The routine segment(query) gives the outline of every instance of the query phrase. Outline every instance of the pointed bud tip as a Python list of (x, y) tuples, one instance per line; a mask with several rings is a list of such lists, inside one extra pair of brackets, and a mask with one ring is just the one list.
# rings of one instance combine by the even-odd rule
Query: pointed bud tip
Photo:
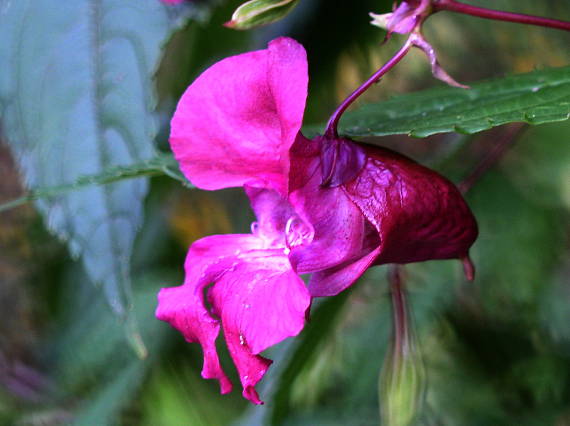
[(138, 359), (143, 360), (148, 357), (148, 351), (142, 339), (141, 335), (138, 332), (130, 334), (129, 338), (129, 342), (136, 355)]
[(470, 282), (474, 281), (475, 275), (475, 267), (472, 261), (468, 255), (461, 259), (462, 262), (465, 278)]
[(471, 86), (460, 83), (453, 79), (450, 80), (452, 81), (445, 81), (448, 85), (459, 88), (464, 89), (471, 89)]
[(371, 25), (376, 26), (387, 31), (388, 31), (388, 18), (392, 15), (391, 13), (385, 14), (376, 14), (370, 11), (369, 15), (372, 19), (370, 23)]
[(251, 0), (244, 3), (235, 10), (230, 21), (224, 24), (224, 26), (230, 28), (238, 30), (245, 30), (259, 27), (270, 24), (283, 18), (295, 8), (300, 0)]

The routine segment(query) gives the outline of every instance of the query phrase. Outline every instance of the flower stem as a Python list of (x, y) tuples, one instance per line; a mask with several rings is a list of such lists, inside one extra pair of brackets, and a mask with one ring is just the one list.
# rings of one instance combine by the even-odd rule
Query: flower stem
[(348, 107), (372, 85), (380, 80), (380, 78), (393, 68), (398, 63), (402, 60), (409, 51), (413, 44), (413, 39), (416, 34), (412, 34), (406, 42), (394, 56), (359, 87), (354, 91), (339, 105), (330, 118), (325, 129), (325, 136), (332, 138), (338, 138), (338, 124), (341, 117)]
[(409, 351), (407, 345), (409, 341), (409, 335), (408, 318), (406, 298), (401, 275), (401, 267), (398, 265), (393, 265), (389, 273), (389, 278), (392, 302), (393, 312), (394, 340), (394, 348), (395, 352), (401, 354)]
[(458, 184), (458, 188), (463, 195), (468, 192), (485, 173), (499, 162), (507, 151), (523, 133), (528, 127), (525, 123), (516, 123), (506, 128), (508, 129), (499, 141), (495, 143), (493, 147), (487, 154), (475, 167), (464, 180)]
[(433, 0), (432, 8), (434, 12), (442, 11), (444, 10), (478, 17), (488, 19), (519, 23), (539, 26), (570, 31), (570, 22), (560, 20), (502, 11), (478, 7), (466, 4), (453, 0)]

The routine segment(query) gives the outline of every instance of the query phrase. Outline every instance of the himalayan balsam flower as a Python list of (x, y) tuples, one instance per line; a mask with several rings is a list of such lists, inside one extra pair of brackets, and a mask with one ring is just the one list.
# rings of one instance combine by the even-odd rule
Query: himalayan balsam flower
[[(270, 42), (268, 48), (224, 59), (207, 69), (187, 90), (180, 101), (172, 121), (171, 146), (183, 172), (196, 187), (209, 190), (243, 186), (257, 217), (250, 234), (209, 236), (192, 244), (185, 263), (186, 277), (182, 286), (162, 289), (159, 294), (158, 318), (168, 322), (182, 333), (188, 342), (200, 342), (204, 353), (203, 377), (218, 379), (222, 393), (230, 392), (232, 386), (220, 365), (215, 343), (221, 326), (231, 356), (239, 373), (244, 397), (255, 403), (261, 403), (254, 388), (272, 362), (260, 355), (263, 350), (302, 330), (312, 297), (335, 295), (354, 283), (367, 268), (375, 264), (412, 262), (433, 259), (466, 258), (477, 233), (475, 220), (454, 185), (439, 175), (396, 153), (383, 149), (360, 146), (350, 140), (321, 137), (309, 140), (300, 133), (308, 86), (306, 53), (301, 45), (289, 38), (280, 38)], [(298, 275), (304, 273), (312, 273), (308, 289)]]

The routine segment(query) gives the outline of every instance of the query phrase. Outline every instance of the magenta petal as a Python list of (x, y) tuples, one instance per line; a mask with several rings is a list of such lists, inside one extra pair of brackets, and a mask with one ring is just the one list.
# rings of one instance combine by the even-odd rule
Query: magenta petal
[(288, 152), (301, 126), (307, 91), (308, 80), (306, 54), (302, 46), (290, 38), (280, 38), (271, 42), (266, 50), (251, 52), (225, 59), (213, 65), (197, 78), (186, 91), (178, 105), (171, 124), (171, 147), (185, 175), (198, 187), (211, 190), (245, 185), (275, 189), (286, 197), (289, 166)]
[(335, 296), (356, 282), (356, 281), (373, 263), (380, 251), (380, 246), (363, 257), (353, 262), (347, 262), (338, 266), (314, 273), (311, 277), (309, 284), (309, 290), (312, 297), (316, 297)]
[(172, 288), (163, 288), (158, 295), (159, 302), (156, 312), (156, 317), (161, 320), (167, 322), (180, 331), (188, 342), (197, 342), (201, 344), (204, 354), (204, 363), (202, 374), (203, 378), (211, 378), (219, 380), (222, 394), (231, 391), (232, 385), (221, 368), (215, 345), (215, 341), (218, 335), (220, 326), (218, 320), (212, 317), (206, 308), (203, 298), (203, 291), (206, 286), (214, 281), (222, 274), (231, 268), (236, 261), (236, 256), (242, 252), (258, 248), (259, 239), (249, 235), (216, 235), (199, 240), (190, 247), (185, 263), (186, 275), (184, 285)]
[(302, 45), (290, 38), (280, 37), (270, 42), (268, 46), (269, 58), (269, 79), (270, 87), (280, 121), (283, 144), (290, 148), (294, 143), (301, 127), (303, 118), (308, 90), (308, 66), (306, 53)]
[(254, 355), (249, 348), (244, 344), (243, 335), (240, 334), (234, 324), (229, 324), (224, 321), (224, 333), (228, 348), (237, 369), (243, 389), (242, 393), (243, 397), (255, 404), (263, 404), (255, 388), (255, 386), (264, 376), (272, 361), (259, 355)]
[(427, 10), (431, 4), (431, 0), (404, 0), (400, 5), (387, 19), (388, 29), (390, 33), (393, 32), (404, 34), (412, 32), (418, 25), (421, 22), (422, 16)]
[(310, 297), (307, 289), (303, 282), (292, 269), (286, 256), (282, 255), (271, 255), (274, 251), (266, 250), (267, 257), (258, 257), (263, 251), (242, 259), (235, 269), (221, 277), (209, 294), (211, 303), (221, 317), (228, 348), (237, 368), (244, 391), (242, 395), (255, 403), (261, 403), (254, 388), (256, 384), (264, 375), (271, 362), (257, 354), (288, 337), (297, 335), (303, 328), (307, 310), (310, 305)]
[(320, 136), (321, 146), (321, 155), (322, 185), (328, 187), (336, 187), (352, 180), (360, 173), (366, 162), (366, 156), (364, 150), (358, 145), (347, 139), (334, 138), (328, 138), (325, 136)]
[[(284, 254), (273, 255), (277, 250), (260, 251), (245, 258), (240, 259), (240, 263), (230, 272), (221, 277), (210, 293), (212, 303), (222, 318), (223, 325), (238, 331), (242, 341), (248, 346), (253, 354), (258, 354), (267, 348), (289, 337), (297, 335), (304, 326), (305, 314), (310, 304), (310, 296), (304, 283), (292, 269), (288, 259)], [(266, 257), (259, 256), (264, 252), (268, 253)]]
[(304, 222), (312, 224), (314, 233), (311, 244), (298, 246), (291, 251), (290, 259), (300, 273), (311, 272), (336, 266), (348, 260), (354, 259), (361, 255), (366, 233), (366, 221), (358, 207), (348, 198), (342, 187), (330, 188), (321, 187), (322, 176), (319, 141), (307, 140), (300, 134), (291, 154), (291, 186), (290, 201)]
[(280, 247), (284, 249), (289, 243), (287, 236), (292, 224), (296, 224), (298, 229), (303, 231), (299, 236), (299, 243), (308, 242), (312, 239), (312, 227), (301, 220), (290, 204), (288, 200), (284, 198), (277, 192), (272, 190), (256, 188), (246, 186), (244, 189), (250, 199), (251, 205), (255, 213), (258, 220), (252, 226), (252, 232), (263, 240), (267, 247)]
[[(310, 297), (306, 286), (293, 270), (282, 248), (274, 249), (263, 249), (264, 241), (253, 235), (217, 235), (202, 239), (191, 245), (185, 264), (186, 274), (184, 286), (162, 289), (159, 295), (159, 304), (156, 314), (159, 319), (166, 321), (179, 330), (189, 342), (200, 342), (204, 352), (203, 377), (219, 379), (222, 393), (231, 391), (231, 384), (222, 370), (215, 345), (221, 321), (229, 351), (238, 371), (243, 388), (243, 395), (255, 404), (261, 403), (254, 387), (267, 371), (271, 361), (258, 355), (264, 349), (300, 332), (303, 328), (307, 310), (310, 305)], [(206, 290), (211, 310), (207, 309), (203, 295)]]
[(173, 288), (162, 288), (158, 295), (159, 305), (156, 311), (156, 317), (161, 320), (167, 322), (180, 331), (188, 342), (198, 342), (202, 347), (204, 355), (204, 362), (201, 376), (208, 379), (217, 379), (220, 384), (220, 392), (224, 394), (232, 391), (232, 385), (221, 367), (215, 344), (220, 328), (218, 321), (212, 318), (204, 306), (201, 295), (188, 286), (181, 286)]

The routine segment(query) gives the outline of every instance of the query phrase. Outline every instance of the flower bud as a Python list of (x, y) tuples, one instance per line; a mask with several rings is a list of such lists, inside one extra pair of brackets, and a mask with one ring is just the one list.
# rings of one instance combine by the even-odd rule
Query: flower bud
[(412, 425), (422, 405), (425, 377), (423, 367), (419, 353), (414, 350), (409, 352), (403, 351), (402, 352), (394, 351), (388, 356), (380, 376), (379, 387), (380, 404), (382, 423), (383, 426), (407, 426)]
[(393, 328), (391, 347), (386, 357), (379, 381), (379, 398), (382, 422), (382, 426), (405, 426), (412, 425), (421, 407), (424, 393), (425, 375), (420, 352), (417, 348), (411, 315), (407, 303), (405, 290), (400, 273), (400, 267), (393, 267), (390, 276), (392, 299), (393, 320), (392, 324)]
[(224, 24), (227, 27), (240, 30), (245, 30), (269, 24), (281, 19), (289, 13), (297, 4), (300, 0), (251, 0), (244, 3), (235, 10), (230, 21)]
[(389, 13), (381, 14), (376, 14), (371, 12), (369, 15), (372, 19), (370, 23), (371, 25), (376, 26), (387, 31), (389, 30), (389, 26), (388, 21), (390, 17), (393, 14)]

